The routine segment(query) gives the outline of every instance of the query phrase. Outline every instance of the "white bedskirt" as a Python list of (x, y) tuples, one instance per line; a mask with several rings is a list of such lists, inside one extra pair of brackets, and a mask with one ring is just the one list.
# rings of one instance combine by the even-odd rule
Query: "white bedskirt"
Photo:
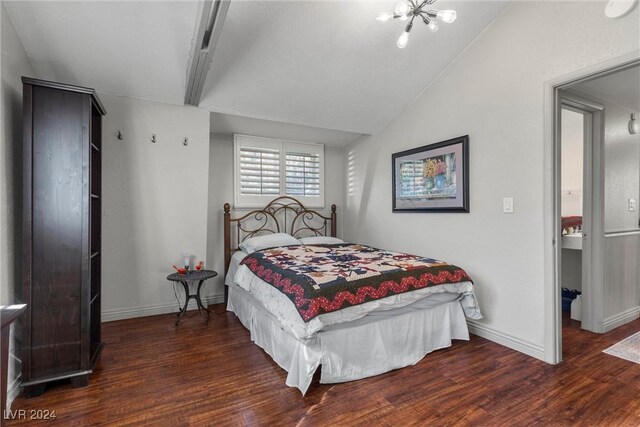
[(435, 350), (451, 346), (453, 339), (470, 340), (464, 313), (460, 301), (445, 302), (428, 309), (417, 309), (409, 306), (360, 319), (346, 324), (340, 324), (319, 332), (309, 339), (298, 339), (281, 327), (277, 319), (271, 314), (249, 293), (236, 285), (230, 285), (227, 310), (234, 312), (243, 324), (251, 333), (251, 339), (268, 353), (278, 365), (288, 372), (286, 385), (300, 389), (304, 396), (318, 366), (322, 365), (320, 383), (337, 383), (365, 378), (417, 363), (427, 354)]

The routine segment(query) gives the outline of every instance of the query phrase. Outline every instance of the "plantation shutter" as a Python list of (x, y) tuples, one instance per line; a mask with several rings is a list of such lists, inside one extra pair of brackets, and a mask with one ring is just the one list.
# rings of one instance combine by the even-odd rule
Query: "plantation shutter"
[(241, 146), (240, 151), (240, 191), (242, 195), (272, 195), (277, 196), (280, 192), (280, 150), (248, 146)]
[(260, 207), (279, 196), (289, 196), (295, 198), (307, 207), (324, 207), (324, 146), (320, 144), (303, 143), (278, 139), (244, 135), (234, 135), (234, 186), (235, 206), (241, 208)]
[(285, 181), (286, 195), (301, 197), (307, 196), (316, 197), (320, 196), (320, 155), (300, 152), (287, 152), (285, 166)]

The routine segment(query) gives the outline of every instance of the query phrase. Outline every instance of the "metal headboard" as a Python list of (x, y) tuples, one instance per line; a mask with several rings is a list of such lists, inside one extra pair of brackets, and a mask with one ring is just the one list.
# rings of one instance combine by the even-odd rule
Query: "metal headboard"
[[(238, 245), (248, 238), (256, 236), (277, 233), (288, 233), (294, 237), (317, 236), (329, 236), (336, 237), (336, 204), (331, 205), (331, 211), (330, 216), (326, 216), (315, 210), (306, 208), (302, 203), (291, 197), (285, 196), (274, 199), (263, 208), (253, 210), (237, 218), (231, 218), (231, 207), (229, 203), (224, 203), (224, 240), (225, 272), (226, 276), (233, 252), (239, 251)], [(231, 232), (235, 226), (235, 233)]]

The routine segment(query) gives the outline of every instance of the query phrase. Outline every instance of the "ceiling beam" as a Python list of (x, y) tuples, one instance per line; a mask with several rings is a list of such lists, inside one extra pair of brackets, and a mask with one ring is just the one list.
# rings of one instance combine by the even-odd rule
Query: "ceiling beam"
[(199, 3), (198, 13), (196, 23), (190, 59), (187, 71), (187, 81), (184, 104), (197, 106), (199, 104), (203, 89), (210, 67), (213, 55), (220, 36), (230, 3), (230, 0), (204, 0)]

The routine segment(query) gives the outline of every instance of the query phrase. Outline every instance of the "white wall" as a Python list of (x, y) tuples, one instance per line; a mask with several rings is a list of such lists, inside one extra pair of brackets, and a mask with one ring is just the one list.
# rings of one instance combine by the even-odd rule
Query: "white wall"
[[(233, 135), (228, 134), (212, 133), (210, 141), (211, 146), (210, 151), (209, 190), (208, 215), (207, 264), (219, 272), (219, 276), (212, 280), (214, 286), (208, 289), (213, 301), (221, 301), (224, 293), (223, 283), (224, 261), (223, 218), (223, 203), (230, 203), (233, 207)], [(338, 213), (337, 228), (338, 236), (344, 235), (342, 225), (346, 223), (343, 218), (345, 202), (345, 150), (341, 147), (325, 146), (325, 208), (319, 212), (329, 213), (331, 204), (336, 204)], [(292, 140), (306, 142), (294, 134)]]
[[(195, 255), (198, 260), (206, 260), (208, 179), (209, 153), (209, 112), (193, 107), (171, 105), (123, 97), (100, 94), (108, 114), (103, 118), (103, 152), (102, 283), (102, 309), (104, 321), (176, 311), (177, 306), (171, 284), (165, 278), (172, 270), (172, 264), (178, 263), (183, 252)], [(119, 129), (125, 137), (119, 141), (115, 135)], [(151, 134), (156, 134), (158, 143), (150, 142)], [(189, 145), (183, 146), (182, 139), (188, 137)]]
[(640, 228), (638, 223), (639, 213), (637, 205), (635, 211), (629, 211), (629, 199), (633, 198), (640, 204), (640, 134), (631, 135), (628, 131), (628, 123), (632, 112), (639, 113), (618, 105), (599, 100), (605, 107), (605, 136), (604, 140), (605, 162), (605, 264), (604, 303), (605, 331), (636, 319), (640, 313), (640, 236), (636, 234), (627, 236), (610, 233), (618, 231), (636, 231)]
[[(542, 359), (545, 351), (544, 327), (545, 311), (544, 303), (543, 166), (544, 82), (637, 50), (640, 38), (638, 8), (625, 18), (614, 20), (605, 19), (602, 2), (564, 2), (514, 2), (450, 67), (434, 84), (381, 133), (352, 145), (348, 153), (350, 182), (354, 183), (348, 194), (349, 221), (345, 227), (348, 239), (387, 248), (445, 259), (466, 269), (474, 280), (485, 317), (473, 330), (492, 339)], [(470, 135), (470, 214), (391, 213), (391, 153), (439, 141), (466, 134)], [(514, 214), (502, 214), (502, 197), (514, 197)]]
[(214, 296), (217, 302), (221, 302), (224, 295), (224, 252), (223, 229), (223, 203), (233, 204), (233, 135), (210, 133), (209, 172), (208, 215), (207, 256), (206, 265), (218, 272), (219, 276), (211, 281), (213, 285), (207, 289), (210, 296)]
[[(35, 77), (35, 72), (19, 39), (3, 3), (0, 7), (1, 31), (1, 96), (2, 100), (0, 158), (0, 304), (9, 304), (21, 301), (21, 254), (22, 182), (22, 87), (21, 76)], [(10, 360), (8, 370), (8, 408), (19, 390), (18, 386), (21, 368), (20, 358), (20, 328), (18, 322), (12, 326), (10, 341)]]
[(600, 101), (605, 107), (605, 135), (604, 140), (605, 162), (605, 232), (638, 230), (639, 207), (634, 211), (629, 210), (629, 199), (633, 198), (640, 204), (640, 134), (631, 135), (628, 131), (628, 123), (632, 113), (639, 113), (617, 105), (604, 101)]
[(0, 144), (0, 174), (1, 178), (0, 187), (1, 194), (0, 203), (0, 232), (2, 237), (0, 241), (0, 304), (14, 303), (14, 290), (20, 280), (19, 265), (15, 264), (21, 260), (15, 258), (15, 252), (19, 245), (22, 210), (22, 88), (21, 76), (34, 77), (35, 73), (2, 2), (1, 13), (2, 32), (1, 37), (2, 61), (1, 71), (2, 89), (2, 144)]
[(583, 202), (583, 167), (584, 157), (583, 153), (584, 137), (584, 118), (582, 114), (569, 110), (563, 109), (561, 120), (561, 206), (562, 216), (582, 216)]

